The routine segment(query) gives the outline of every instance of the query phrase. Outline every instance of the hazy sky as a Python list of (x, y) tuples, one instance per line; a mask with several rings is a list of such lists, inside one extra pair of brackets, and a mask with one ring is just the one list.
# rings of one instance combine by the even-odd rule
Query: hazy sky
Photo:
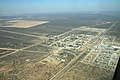
[(0, 14), (17, 14), (32, 13), (40, 13), (55, 12), (64, 12), (75, 11), (73, 12), (78, 11), (100, 11), (98, 10), (103, 11), (120, 11), (120, 0), (0, 0)]

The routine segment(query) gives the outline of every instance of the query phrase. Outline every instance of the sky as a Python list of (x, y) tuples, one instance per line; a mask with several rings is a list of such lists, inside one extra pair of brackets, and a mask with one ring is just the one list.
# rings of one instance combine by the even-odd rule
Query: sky
[(6, 15), (19, 14), (34, 13), (49, 13), (54, 12), (52, 13), (59, 12), (71, 12), (86, 11), (120, 11), (120, 4), (119, 6), (120, 0), (0, 0), (0, 15)]

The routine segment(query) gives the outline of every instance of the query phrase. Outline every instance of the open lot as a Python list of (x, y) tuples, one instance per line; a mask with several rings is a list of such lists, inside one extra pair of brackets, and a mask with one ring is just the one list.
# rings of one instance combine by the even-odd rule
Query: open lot
[(47, 21), (39, 21), (25, 20), (13, 20), (11, 21), (7, 21), (4, 27), (7, 26), (5, 27), (10, 27), (23, 28), (29, 28), (34, 26), (41, 25), (49, 22)]

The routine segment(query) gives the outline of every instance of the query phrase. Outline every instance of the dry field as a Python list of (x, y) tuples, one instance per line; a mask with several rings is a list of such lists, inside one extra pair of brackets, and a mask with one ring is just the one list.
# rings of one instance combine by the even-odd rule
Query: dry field
[(60, 61), (56, 61), (58, 60), (54, 59), (54, 56), (50, 56), (46, 58), (39, 62), (38, 62), (35, 64), (29, 65), (32, 67), (29, 67), (29, 69), (25, 71), (21, 74), (17, 76), (18, 80), (20, 79), (23, 80), (49, 80), (52, 75), (53, 77), (53, 75), (56, 71), (58, 66), (59, 66)]
[(79, 62), (78, 63), (74, 65), (60, 77), (58, 78), (60, 79), (54, 79), (57, 80), (112, 80), (112, 75), (113, 77), (114, 72), (107, 70), (97, 67), (89, 65), (90, 64), (86, 64)]
[(13, 21), (8, 21), (6, 27), (10, 27), (23, 28), (28, 28), (39, 25), (44, 24), (50, 22), (48, 21), (39, 21), (25, 20), (11, 20)]

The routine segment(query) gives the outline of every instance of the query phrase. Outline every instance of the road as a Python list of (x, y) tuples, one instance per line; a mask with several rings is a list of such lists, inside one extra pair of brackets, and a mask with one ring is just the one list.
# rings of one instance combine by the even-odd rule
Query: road
[[(8, 54), (6, 54), (2, 56), (0, 56), (0, 59), (8, 56), (16, 53), (19, 51), (21, 51), (34, 46), (41, 44), (42, 43), (38, 43), (31, 45), (20, 49), (16, 49), (4, 48), (0, 48), (1, 49), (2, 49), (6, 50), (4, 49), (9, 50), (15, 50), (15, 51)], [(16, 34), (23, 35), (36, 38), (44, 38), (42, 37), (47, 38), (43, 36), (39, 36), (28, 34), (16, 32), (4, 30), (0, 30), (2, 32), (6, 32)], [(46, 46), (45, 44), (44, 46)]]
[(35, 46), (39, 44), (40, 44), (42, 43), (37, 43), (32, 45), (31, 45), (17, 50), (11, 53), (1, 56), (0, 55), (0, 59), (8, 56), (14, 54), (18, 52), (29, 48)]
[(0, 48), (0, 50), (18, 50), (18, 49), (6, 48)]
[(44, 36), (39, 36), (28, 34), (16, 32), (12, 31), (4, 30), (0, 30), (2, 32), (12, 33), (21, 35), (25, 35), (26, 36), (39, 38), (43, 37)]
[[(71, 30), (61, 34), (56, 37), (58, 37), (62, 36), (71, 32), (75, 30), (80, 30), (81, 27), (77, 27), (79, 28), (74, 28)], [(91, 25), (91, 27), (94, 26), (101, 25), (110, 24), (108, 23), (103, 23), (99, 24)]]

